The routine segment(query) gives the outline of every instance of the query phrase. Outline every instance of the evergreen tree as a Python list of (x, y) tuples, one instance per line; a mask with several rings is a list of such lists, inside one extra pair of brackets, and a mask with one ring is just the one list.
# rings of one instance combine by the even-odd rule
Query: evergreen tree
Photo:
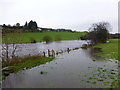
[(28, 24), (28, 28), (31, 30), (37, 30), (38, 27), (36, 22), (31, 20)]
[(24, 26), (24, 29), (28, 29), (28, 27), (27, 20)]
[(26, 20), (26, 22), (24, 26), (24, 29), (35, 30), (37, 30), (38, 27), (36, 22), (31, 20), (28, 24)]

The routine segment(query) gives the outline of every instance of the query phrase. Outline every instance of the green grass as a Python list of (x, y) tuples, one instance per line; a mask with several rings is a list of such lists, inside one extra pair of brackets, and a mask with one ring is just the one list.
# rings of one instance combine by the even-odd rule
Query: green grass
[(101, 52), (96, 55), (102, 56), (100, 57), (112, 59), (120, 60), (120, 58), (118, 56), (118, 42), (120, 45), (120, 39), (110, 39), (109, 42), (110, 43), (98, 44), (92, 47), (95, 48), (102, 48), (102, 52)]
[(14, 59), (10, 61), (12, 62), (3, 62), (2, 68), (3, 67), (7, 67), (11, 69), (13, 73), (14, 72), (17, 72), (24, 69), (28, 69), (39, 65), (44, 64), (47, 62), (49, 62), (53, 60), (55, 58), (53, 57), (44, 57), (36, 56), (33, 56), (25, 58)]
[[(62, 39), (60, 40), (78, 40), (79, 37), (86, 34), (85, 32), (24, 32), (18, 35), (17, 33), (12, 34), (14, 33), (10, 33), (6, 34), (5, 33), (6, 37), (10, 37), (13, 38), (9, 41), (12, 41), (8, 43), (13, 43), (13, 39), (15, 39), (16, 41), (16, 43), (30, 43), (32, 38), (33, 39), (34, 39), (38, 42), (42, 42), (43, 41), (43, 37), (47, 35), (50, 37), (51, 37), (52, 41), (56, 41), (57, 36), (58, 37)], [(16, 40), (19, 39), (20, 38), (21, 40)], [(4, 44), (4, 40), (3, 38), (3, 42)]]
[(13, 73), (26, 69), (34, 68), (32, 67), (38, 66), (42, 64), (46, 64), (44, 63), (49, 62), (55, 59), (53, 58), (55, 57), (48, 57), (34, 56), (29, 56), (31, 57), (21, 58), (15, 58), (11, 60), (9, 61), (11, 62), (5, 61), (3, 62), (2, 65), (3, 68), (6, 67), (9, 69), (7, 71), (5, 70), (2, 71), (2, 77), (0, 74), (0, 78), (1, 76), (3, 81), (6, 77), (7, 76), (11, 73)]
[(21, 63), (14, 65), (8, 67), (10, 67), (15, 70), (13, 71), (16, 72), (25, 68), (27, 69), (37, 66), (41, 64), (46, 64), (44, 63), (49, 62), (53, 60), (55, 58), (49, 58), (45, 57), (47, 58), (34, 59), (31, 58), (31, 59), (23, 63)]

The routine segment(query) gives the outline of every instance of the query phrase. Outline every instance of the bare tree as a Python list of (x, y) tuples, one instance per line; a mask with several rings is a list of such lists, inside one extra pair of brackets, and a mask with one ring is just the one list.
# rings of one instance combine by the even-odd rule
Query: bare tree
[(22, 32), (21, 31), (17, 32), (19, 31), (14, 31), (16, 32), (10, 33), (10, 35), (6, 34), (3, 35), (3, 39), (2, 50), (2, 56), (3, 60), (9, 60), (10, 58), (14, 58), (15, 56), (16, 51), (18, 47), (18, 44), (15, 43), (20, 43), (21, 41)]

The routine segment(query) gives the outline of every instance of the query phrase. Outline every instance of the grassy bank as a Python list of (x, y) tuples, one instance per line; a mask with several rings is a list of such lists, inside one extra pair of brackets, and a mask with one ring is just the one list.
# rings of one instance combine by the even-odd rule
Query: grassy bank
[(49, 62), (53, 60), (55, 58), (53, 57), (46, 57), (36, 56), (33, 56), (24, 58), (13, 59), (9, 62), (7, 61), (2, 63), (2, 67), (5, 68), (6, 67), (8, 68), (4, 70), (3, 68), (3, 77), (7, 76), (8, 74), (9, 76), (9, 73), (17, 72), (24, 69), (28, 69), (39, 65), (44, 64), (47, 62)]
[[(50, 37), (52, 41), (57, 41), (57, 37), (58, 38), (61, 40), (78, 40), (79, 37), (86, 34), (85, 32), (22, 32), (24, 33), (20, 33), (19, 35), (16, 33), (12, 34), (14, 33), (9, 33), (5, 34), (5, 37), (11, 37), (13, 40), (9, 40), (12, 41), (9, 43), (13, 43), (13, 41), (15, 38), (17, 44), (18, 43), (30, 43), (32, 39), (33, 40), (36, 40), (36, 42), (40, 42), (44, 41), (43, 38), (45, 36), (49, 36)], [(16, 40), (19, 39), (21, 40)], [(3, 41), (4, 43), (4, 40)]]
[(111, 39), (110, 38), (109, 43), (99, 44), (92, 47), (97, 48), (102, 48), (102, 52), (98, 53), (98, 55), (102, 57), (107, 58), (113, 59), (120, 60), (120, 57), (118, 57), (118, 42), (120, 45), (120, 39)]

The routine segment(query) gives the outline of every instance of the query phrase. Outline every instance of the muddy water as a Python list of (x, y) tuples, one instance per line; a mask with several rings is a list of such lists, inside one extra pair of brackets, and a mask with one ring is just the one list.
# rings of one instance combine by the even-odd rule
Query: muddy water
[[(77, 50), (72, 51), (69, 53), (64, 53), (57, 56), (56, 59), (50, 62), (43, 65), (38, 66), (31, 69), (21, 71), (17, 73), (10, 74), (3, 82), (2, 84), (3, 88), (92, 88), (109, 88), (111, 84), (115, 79), (111, 79), (110, 77), (107, 76), (111, 75), (111, 77), (115, 77), (117, 79), (117, 67), (117, 63), (115, 63), (115, 60), (109, 59), (95, 58), (95, 56), (93, 59), (93, 54), (90, 53), (94, 51), (90, 49), (79, 49)], [(116, 70), (116, 71), (114, 71), (116, 74), (111, 74), (111, 72), (109, 72), (113, 69)], [(100, 72), (101, 69), (106, 70), (108, 70), (101, 73)], [(106, 78), (101, 77), (103, 76), (103, 73)], [(104, 79), (102, 80), (98, 80), (101, 78), (102, 78)], [(92, 77), (93, 79), (89, 78)], [(40, 73), (43, 72), (45, 73)], [(106, 83), (107, 82), (109, 83)]]

